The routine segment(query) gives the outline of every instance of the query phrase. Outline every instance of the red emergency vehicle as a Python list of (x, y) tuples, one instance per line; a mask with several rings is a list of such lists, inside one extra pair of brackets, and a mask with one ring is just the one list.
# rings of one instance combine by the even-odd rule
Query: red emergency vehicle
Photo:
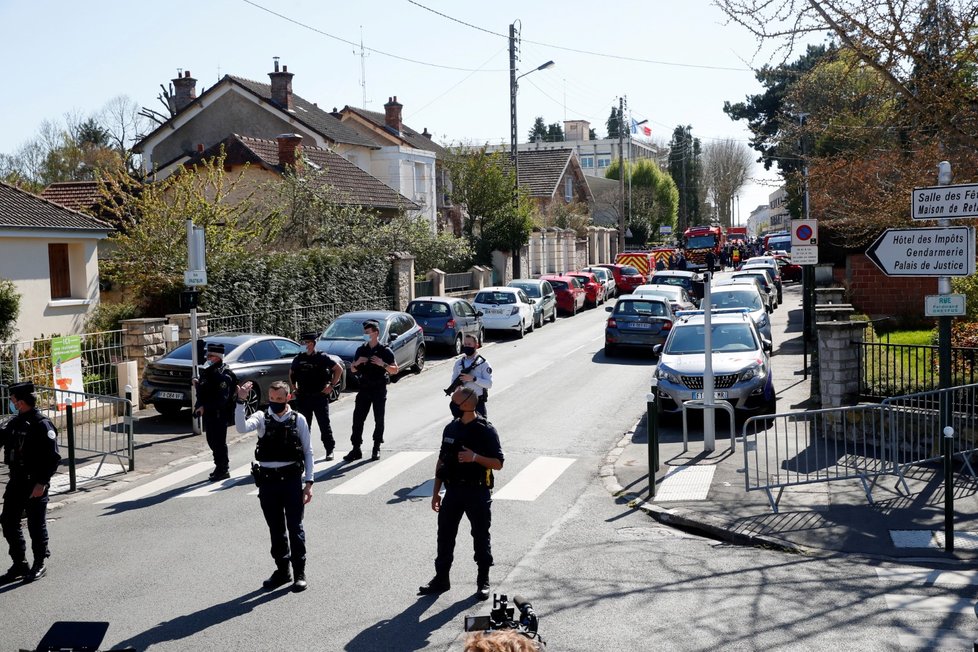
[(720, 252), (725, 242), (723, 230), (717, 226), (696, 226), (686, 229), (683, 235), (687, 265), (687, 269), (700, 269), (706, 267), (706, 254), (712, 251), (715, 258), (715, 264), (719, 263)]

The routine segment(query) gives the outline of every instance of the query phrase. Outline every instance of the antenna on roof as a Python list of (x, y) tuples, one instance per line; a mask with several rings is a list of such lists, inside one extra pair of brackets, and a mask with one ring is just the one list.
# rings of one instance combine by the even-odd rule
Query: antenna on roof
[(352, 50), (354, 54), (359, 56), (361, 60), (360, 63), (361, 70), (360, 83), (362, 90), (362, 103), (361, 108), (366, 109), (367, 100), (366, 95), (365, 63), (365, 58), (370, 54), (365, 51), (363, 43), (363, 30), (361, 24), (360, 29), (360, 40), (359, 53), (356, 49)]

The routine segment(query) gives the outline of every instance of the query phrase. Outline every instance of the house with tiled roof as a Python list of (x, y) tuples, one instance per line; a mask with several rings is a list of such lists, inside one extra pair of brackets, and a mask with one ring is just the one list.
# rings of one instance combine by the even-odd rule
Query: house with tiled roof
[[(444, 163), (451, 153), (435, 141), (426, 127), (421, 133), (405, 124), (402, 119), (403, 105), (397, 100), (397, 96), (392, 96), (384, 106), (384, 113), (377, 112), (347, 105), (342, 110), (332, 113), (346, 125), (375, 142), (380, 148), (371, 159), (371, 172), (409, 196), (414, 189), (405, 185), (409, 180), (404, 178), (396, 179), (389, 174), (394, 167), (386, 163), (384, 159), (405, 161), (411, 164), (424, 166), (423, 173), (432, 175), (435, 180), (433, 187), (426, 188), (430, 193), (426, 198), (438, 215), (440, 229), (444, 229), (451, 221), (450, 185)], [(430, 166), (433, 154), (434, 166)]]
[[(517, 181), (520, 186), (525, 188), (539, 210), (545, 211), (555, 203), (569, 204), (576, 202), (591, 204), (593, 197), (587, 179), (581, 167), (579, 160), (573, 148), (518, 151)], [(511, 167), (510, 157), (504, 156), (503, 163), (507, 168)]]
[(41, 197), (75, 211), (90, 213), (101, 202), (101, 196), (98, 187), (98, 181), (85, 181), (57, 182), (51, 184), (40, 193)]
[(0, 181), (0, 278), (12, 280), (21, 299), (15, 337), (19, 340), (33, 339), (54, 333), (65, 335), (82, 332), (86, 317), (99, 303), (98, 243), (108, 237), (113, 228), (106, 223)]
[(371, 174), (418, 206), (415, 212), (425, 216), (434, 231), (436, 224), (434, 170), (434, 153), (400, 155), (387, 151), (384, 145), (352, 128), (335, 115), (293, 92), (293, 74), (276, 60), (267, 84), (228, 74), (197, 96), (196, 81), (187, 70), (171, 81), (173, 92), (168, 96), (172, 116), (138, 142), (133, 149), (142, 154), (143, 169), (149, 178), (166, 178), (186, 162), (234, 135), (269, 140), (283, 134), (298, 134), (304, 146), (334, 152), (362, 170)]

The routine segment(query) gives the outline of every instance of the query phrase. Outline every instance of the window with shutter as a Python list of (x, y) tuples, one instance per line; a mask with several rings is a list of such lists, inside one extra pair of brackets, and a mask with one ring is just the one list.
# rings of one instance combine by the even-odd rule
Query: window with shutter
[(68, 245), (52, 243), (48, 245), (49, 255), (49, 268), (51, 295), (51, 299), (62, 299), (71, 297), (71, 290)]

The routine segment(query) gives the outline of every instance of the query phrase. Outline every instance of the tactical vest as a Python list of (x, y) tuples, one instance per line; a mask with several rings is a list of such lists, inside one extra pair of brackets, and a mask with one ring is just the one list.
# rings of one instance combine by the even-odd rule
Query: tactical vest
[(293, 411), (285, 421), (278, 421), (269, 413), (265, 413), (264, 435), (259, 438), (256, 446), (255, 457), (259, 462), (297, 462), (301, 463), (304, 459), (303, 445), (299, 437), (296, 423), (298, 415)]
[(435, 475), (448, 485), (484, 486), (491, 489), (494, 485), (494, 477), (492, 470), (475, 463), (462, 463), (458, 461), (458, 453), (462, 451), (462, 447), (470, 447), (472, 440), (478, 440), (471, 429), (475, 428), (483, 430), (487, 428), (487, 422), (480, 414), (471, 424), (463, 424), (459, 419), (453, 422), (443, 438), (443, 444), (447, 446), (447, 456), (441, 460), (442, 464)]

